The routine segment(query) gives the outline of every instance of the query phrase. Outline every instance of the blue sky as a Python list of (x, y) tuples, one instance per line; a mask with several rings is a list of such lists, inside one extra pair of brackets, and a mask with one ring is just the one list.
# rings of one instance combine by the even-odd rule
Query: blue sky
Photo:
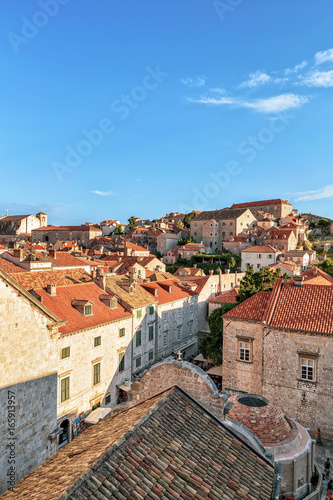
[(0, 129), (2, 182), (0, 186), (0, 215), (7, 209), (12, 214), (47, 212), (52, 224), (75, 224), (112, 218), (125, 221), (132, 215), (148, 218), (159, 217), (167, 212), (217, 209), (238, 202), (280, 197), (290, 200), (299, 210), (333, 217), (332, 142), (333, 90), (333, 2), (322, 0), (318, 4), (310, 0), (192, 0), (100, 0), (96, 2), (85, 0), (3, 0), (0, 23), (1, 91)]

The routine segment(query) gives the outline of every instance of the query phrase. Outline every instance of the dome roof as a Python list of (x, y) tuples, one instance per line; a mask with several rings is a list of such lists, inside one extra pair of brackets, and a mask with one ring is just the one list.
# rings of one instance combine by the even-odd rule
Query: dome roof
[(236, 421), (244, 425), (261, 441), (264, 446), (274, 445), (280, 443), (288, 438), (294, 431), (282, 411), (277, 407), (261, 396), (249, 394), (244, 394), (239, 396), (231, 396), (228, 401), (234, 403), (226, 417)]

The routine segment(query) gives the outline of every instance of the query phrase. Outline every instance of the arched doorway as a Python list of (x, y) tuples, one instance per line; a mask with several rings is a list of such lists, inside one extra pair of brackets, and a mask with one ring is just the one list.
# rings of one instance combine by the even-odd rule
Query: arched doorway
[(63, 431), (61, 435), (60, 433), (59, 440), (59, 448), (60, 448), (65, 445), (70, 441), (70, 423), (68, 419), (65, 419), (60, 425), (60, 427)]

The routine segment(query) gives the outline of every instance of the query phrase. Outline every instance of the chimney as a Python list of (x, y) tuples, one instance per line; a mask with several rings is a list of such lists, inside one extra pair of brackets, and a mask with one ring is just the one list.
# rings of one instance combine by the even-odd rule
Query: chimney
[(46, 290), (49, 295), (52, 296), (56, 296), (56, 285), (54, 284), (47, 284)]
[(137, 271), (135, 267), (130, 267), (129, 270), (129, 276), (131, 280), (135, 281), (137, 277)]
[(212, 276), (214, 271), (213, 270), (209, 270), (209, 275)]
[(197, 264), (194, 264), (193, 267), (196, 268), (197, 268)]
[(295, 276), (294, 277), (294, 287), (297, 287), (302, 288), (303, 286), (304, 281), (304, 277), (302, 276), (297, 275)]
[(228, 274), (226, 275), (230, 274), (230, 269), (225, 269), (225, 274)]
[(22, 249), (14, 249), (13, 252), (13, 257), (18, 258), (19, 258), (21, 262), (23, 258), (23, 253)]
[(317, 269), (318, 268), (314, 267), (312, 269), (313, 276), (317, 276)]
[(50, 249), (49, 251), (49, 255), (55, 259), (56, 259), (57, 251), (53, 249)]

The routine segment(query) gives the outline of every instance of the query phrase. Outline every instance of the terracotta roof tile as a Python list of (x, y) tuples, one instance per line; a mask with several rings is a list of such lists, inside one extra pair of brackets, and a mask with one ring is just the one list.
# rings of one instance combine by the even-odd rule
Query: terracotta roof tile
[(223, 491), (223, 498), (242, 498), (270, 500), (274, 485), (274, 468), (247, 445), (239, 440), (233, 433), (176, 387), (114, 416), (111, 414), (98, 424), (88, 429), (16, 485), (15, 492), (6, 492), (2, 500), (24, 500), (30, 498), (34, 500), (58, 500), (62, 498), (73, 500), (88, 498), (131, 499), (166, 499), (201, 500), (206, 499), (219, 500)]
[(246, 207), (246, 208), (259, 206), (274, 205), (279, 205), (286, 204), (292, 206), (291, 204), (284, 200), (280, 199), (272, 199), (270, 200), (266, 200), (250, 202), (235, 204), (233, 204), (231, 208), (241, 208)]
[(231, 290), (230, 290), (219, 295), (213, 298), (208, 301), (209, 303), (222, 304), (224, 303), (235, 304), (237, 303), (237, 297), (239, 289), (240, 288), (235, 288)]

